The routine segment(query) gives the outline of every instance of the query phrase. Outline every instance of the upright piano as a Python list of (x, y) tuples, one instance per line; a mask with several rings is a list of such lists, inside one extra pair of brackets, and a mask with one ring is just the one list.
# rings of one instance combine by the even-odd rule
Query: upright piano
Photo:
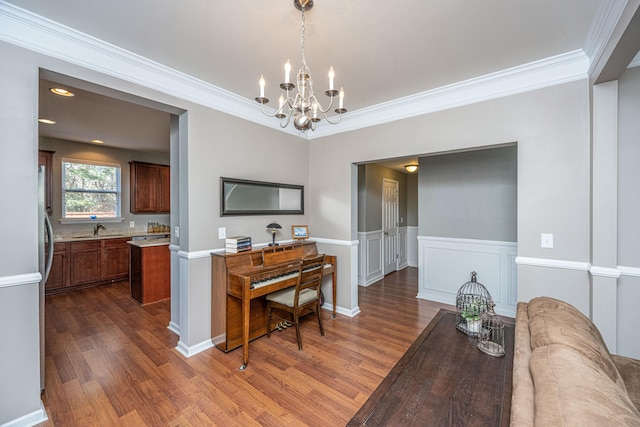
[[(245, 369), (249, 359), (249, 341), (265, 335), (267, 331), (266, 304), (266, 295), (278, 290), (297, 285), (297, 272), (300, 259), (318, 254), (315, 242), (305, 241), (238, 253), (226, 254), (212, 253), (212, 339), (217, 348), (228, 352), (243, 345), (243, 364), (240, 369)], [(332, 278), (333, 318), (336, 314), (336, 256), (326, 255), (324, 273), (325, 277), (330, 274)]]

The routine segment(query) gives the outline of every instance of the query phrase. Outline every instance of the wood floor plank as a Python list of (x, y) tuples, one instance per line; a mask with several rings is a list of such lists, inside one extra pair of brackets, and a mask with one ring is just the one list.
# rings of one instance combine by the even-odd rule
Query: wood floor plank
[(320, 336), (316, 319), (309, 318), (302, 321), (303, 352), (298, 350), (294, 329), (289, 328), (251, 342), (251, 360), (247, 371), (238, 370), (242, 362), (242, 348), (227, 353), (213, 347), (187, 359), (175, 350), (179, 338), (166, 328), (170, 320), (170, 300), (142, 307), (130, 298), (128, 282), (46, 296), (46, 387), (42, 397), (49, 419), (42, 426), (253, 426), (313, 426), (346, 425), (439, 310), (450, 306), (417, 299), (417, 268), (407, 268), (386, 277), (378, 283), (359, 289), (360, 314), (352, 318), (340, 315), (333, 319), (329, 311), (322, 312), (326, 336)]

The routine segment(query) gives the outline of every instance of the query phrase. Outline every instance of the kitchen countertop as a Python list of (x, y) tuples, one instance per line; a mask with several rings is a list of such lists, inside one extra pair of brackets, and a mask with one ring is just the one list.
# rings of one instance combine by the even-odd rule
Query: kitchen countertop
[(170, 238), (152, 238), (150, 239), (145, 239), (128, 241), (127, 243), (132, 246), (142, 247), (159, 246), (164, 245), (168, 245), (172, 242)]
[(135, 238), (146, 237), (148, 240), (141, 239), (140, 242), (150, 241), (155, 241), (159, 239), (170, 242), (170, 238), (165, 238), (169, 233), (146, 233), (126, 234), (122, 233), (118, 234), (105, 234), (107, 233), (96, 236), (92, 234), (80, 234), (58, 235), (54, 235), (53, 242), (68, 242), (79, 241), (96, 240), (120, 238), (126, 238), (131, 239)]

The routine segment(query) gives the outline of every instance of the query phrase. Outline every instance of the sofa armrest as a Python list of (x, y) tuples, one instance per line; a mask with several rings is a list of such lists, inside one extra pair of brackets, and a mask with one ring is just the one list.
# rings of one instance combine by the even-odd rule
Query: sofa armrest
[(517, 304), (514, 337), (513, 381), (511, 406), (510, 425), (514, 427), (534, 426), (534, 400), (535, 392), (529, 364), (532, 351), (531, 348), (529, 326), (529, 320), (527, 310), (527, 303), (521, 302)]
[(612, 358), (622, 378), (628, 393), (630, 399), (638, 409), (640, 412), (640, 360), (618, 355), (611, 354)]

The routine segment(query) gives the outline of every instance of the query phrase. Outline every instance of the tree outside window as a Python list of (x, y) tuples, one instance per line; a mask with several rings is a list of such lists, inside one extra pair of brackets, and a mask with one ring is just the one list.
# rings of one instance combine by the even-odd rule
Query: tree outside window
[(63, 159), (62, 164), (63, 183), (62, 196), (62, 218), (69, 219), (82, 219), (115, 218), (120, 217), (121, 193), (121, 180), (120, 165)]

